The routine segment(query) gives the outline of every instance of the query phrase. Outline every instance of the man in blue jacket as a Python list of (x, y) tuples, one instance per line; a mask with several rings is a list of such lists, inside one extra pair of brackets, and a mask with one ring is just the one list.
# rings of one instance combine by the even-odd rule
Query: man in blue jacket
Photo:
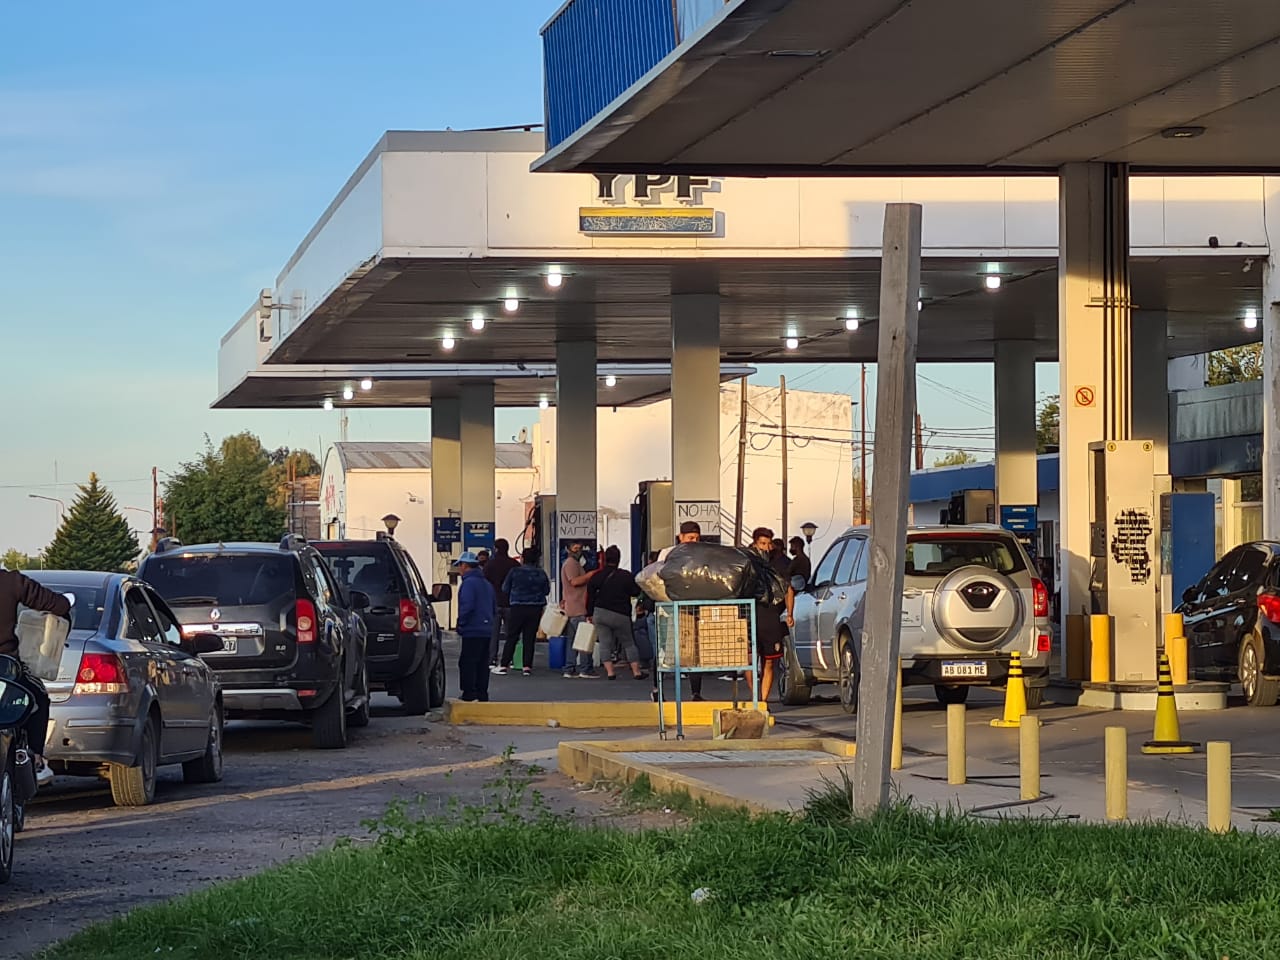
[(477, 555), (468, 550), (459, 557), (458, 566), (462, 574), (458, 595), (457, 631), (461, 641), (461, 650), (459, 658), (459, 673), (462, 701), (488, 701), (489, 667), (489, 651), (497, 609), (495, 592), (482, 573)]

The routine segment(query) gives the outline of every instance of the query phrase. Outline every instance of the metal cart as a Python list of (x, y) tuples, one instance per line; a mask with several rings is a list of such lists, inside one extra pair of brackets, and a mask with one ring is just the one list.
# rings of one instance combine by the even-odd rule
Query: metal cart
[[(655, 610), (659, 733), (664, 740), (668, 735), (665, 720), (663, 673), (674, 676), (677, 739), (684, 739), (681, 676), (692, 673), (749, 672), (752, 678), (750, 696), (753, 706), (758, 710), (759, 676), (757, 658), (755, 600), (747, 600), (685, 601), (658, 603)], [(734, 704), (737, 708), (737, 680), (734, 684)]]

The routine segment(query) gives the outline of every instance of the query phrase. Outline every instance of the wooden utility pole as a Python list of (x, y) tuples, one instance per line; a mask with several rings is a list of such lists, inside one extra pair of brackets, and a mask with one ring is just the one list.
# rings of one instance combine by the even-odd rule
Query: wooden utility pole
[(739, 440), (735, 513), (734, 546), (742, 545), (742, 531), (744, 515), (745, 469), (745, 459), (747, 447), (748, 380), (745, 376), (741, 381), (741, 391), (739, 433)]
[(153, 465), (152, 474), (152, 531), (150, 541), (150, 550), (153, 554), (158, 547), (159, 513), (158, 472), (158, 468)]
[(915, 425), (915, 469), (919, 471), (924, 469), (924, 451), (922, 435), (922, 418), (917, 410), (914, 417)]
[(856, 730), (857, 752), (854, 765), (853, 807), (860, 815), (869, 816), (889, 803), (895, 701), (900, 678), (899, 661), (912, 421), (915, 402), (918, 307), (921, 261), (921, 205), (893, 203), (886, 205), (883, 235), (877, 369), (875, 512), (871, 527), (870, 559), (859, 673)]
[(785, 376), (781, 376), (780, 382), (781, 434), (781, 458), (782, 470), (781, 493), (782, 499), (781, 522), (781, 529), (778, 534), (785, 542), (790, 536), (788, 500), (789, 496), (788, 481), (789, 477), (788, 460), (789, 443), (788, 439), (787, 396)]
[(866, 422), (867, 401), (866, 386), (866, 365), (864, 362), (861, 366), (861, 394), (860, 407), (861, 427), (860, 450), (860, 467), (859, 471), (861, 488), (860, 496), (859, 524), (864, 525), (868, 522), (867, 503), (867, 490), (868, 486), (867, 467)]

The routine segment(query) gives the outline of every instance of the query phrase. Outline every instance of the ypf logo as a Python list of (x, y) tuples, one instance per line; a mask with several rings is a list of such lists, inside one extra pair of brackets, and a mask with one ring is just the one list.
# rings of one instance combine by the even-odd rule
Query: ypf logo
[(630, 194), (633, 201), (642, 205), (661, 204), (669, 194), (678, 203), (693, 206), (701, 203), (705, 194), (719, 192), (722, 182), (719, 178), (640, 174), (634, 175), (594, 174), (597, 184), (597, 201), (614, 205), (624, 205), (627, 201), (627, 184), (631, 185)]

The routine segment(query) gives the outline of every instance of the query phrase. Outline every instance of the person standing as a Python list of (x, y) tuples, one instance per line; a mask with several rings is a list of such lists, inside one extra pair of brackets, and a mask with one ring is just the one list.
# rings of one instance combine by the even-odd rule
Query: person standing
[(633, 573), (620, 567), (621, 555), (619, 547), (611, 546), (604, 552), (604, 566), (592, 576), (588, 584), (587, 612), (595, 626), (601, 661), (609, 680), (617, 679), (613, 661), (615, 652), (621, 653), (630, 666), (635, 680), (646, 680), (650, 675), (643, 670), (635, 646), (632, 623), (632, 600), (641, 594)]
[[(772, 602), (766, 602), (759, 599), (755, 600), (756, 646), (757, 656), (762, 662), (759, 700), (766, 703), (772, 689), (775, 664), (783, 655), (785, 636), (782, 618), (786, 609), (785, 595), (771, 597)], [(777, 570), (772, 561), (775, 542), (772, 529), (760, 527), (752, 532), (752, 548), (768, 566), (770, 570)], [(748, 675), (748, 683), (752, 683), (752, 677)]]
[(573, 650), (572, 646), (578, 627), (587, 620), (587, 590), (592, 574), (585, 570), (582, 560), (583, 544), (579, 542), (571, 542), (567, 549), (567, 555), (560, 569), (561, 609), (568, 619), (567, 640), (570, 647), (564, 677), (596, 678), (593, 654)]
[(806, 585), (809, 581), (812, 573), (811, 560), (806, 552), (804, 539), (798, 536), (793, 536), (790, 541), (790, 552), (792, 558), (789, 567), (787, 579), (788, 579), (788, 586), (795, 577), (801, 577)]
[[(497, 673), (505, 676), (511, 666), (517, 642), (523, 643), (523, 676), (531, 676), (537, 635), (551, 587), (548, 575), (538, 566), (539, 550), (531, 547), (522, 552), (522, 563), (511, 568), (502, 586), (502, 593), (509, 597), (507, 636)], [(496, 562), (496, 556), (489, 563)]]
[(786, 545), (781, 538), (772, 538), (769, 553), (769, 561), (774, 570), (785, 580), (789, 574), (790, 562), (786, 554)]
[(701, 542), (701, 529), (699, 523), (695, 521), (686, 521), (681, 524), (676, 544), (665, 548), (658, 553), (657, 562), (665, 561), (675, 546), (683, 544)]
[(502, 644), (510, 632), (509, 622), (511, 601), (504, 589), (506, 578), (517, 565), (517, 561), (510, 556), (510, 543), (505, 539), (495, 540), (493, 555), (486, 561), (482, 563), (482, 570), (486, 579), (495, 591), (497, 606), (497, 614), (494, 623), (489, 662), (492, 667), (497, 667)]
[(462, 700), (488, 702), (489, 676), (488, 656), (497, 609), (495, 592), (479, 568), (479, 559), (475, 553), (468, 551), (462, 554), (457, 561), (461, 574), (458, 598), (457, 631), (460, 637), (459, 674)]

